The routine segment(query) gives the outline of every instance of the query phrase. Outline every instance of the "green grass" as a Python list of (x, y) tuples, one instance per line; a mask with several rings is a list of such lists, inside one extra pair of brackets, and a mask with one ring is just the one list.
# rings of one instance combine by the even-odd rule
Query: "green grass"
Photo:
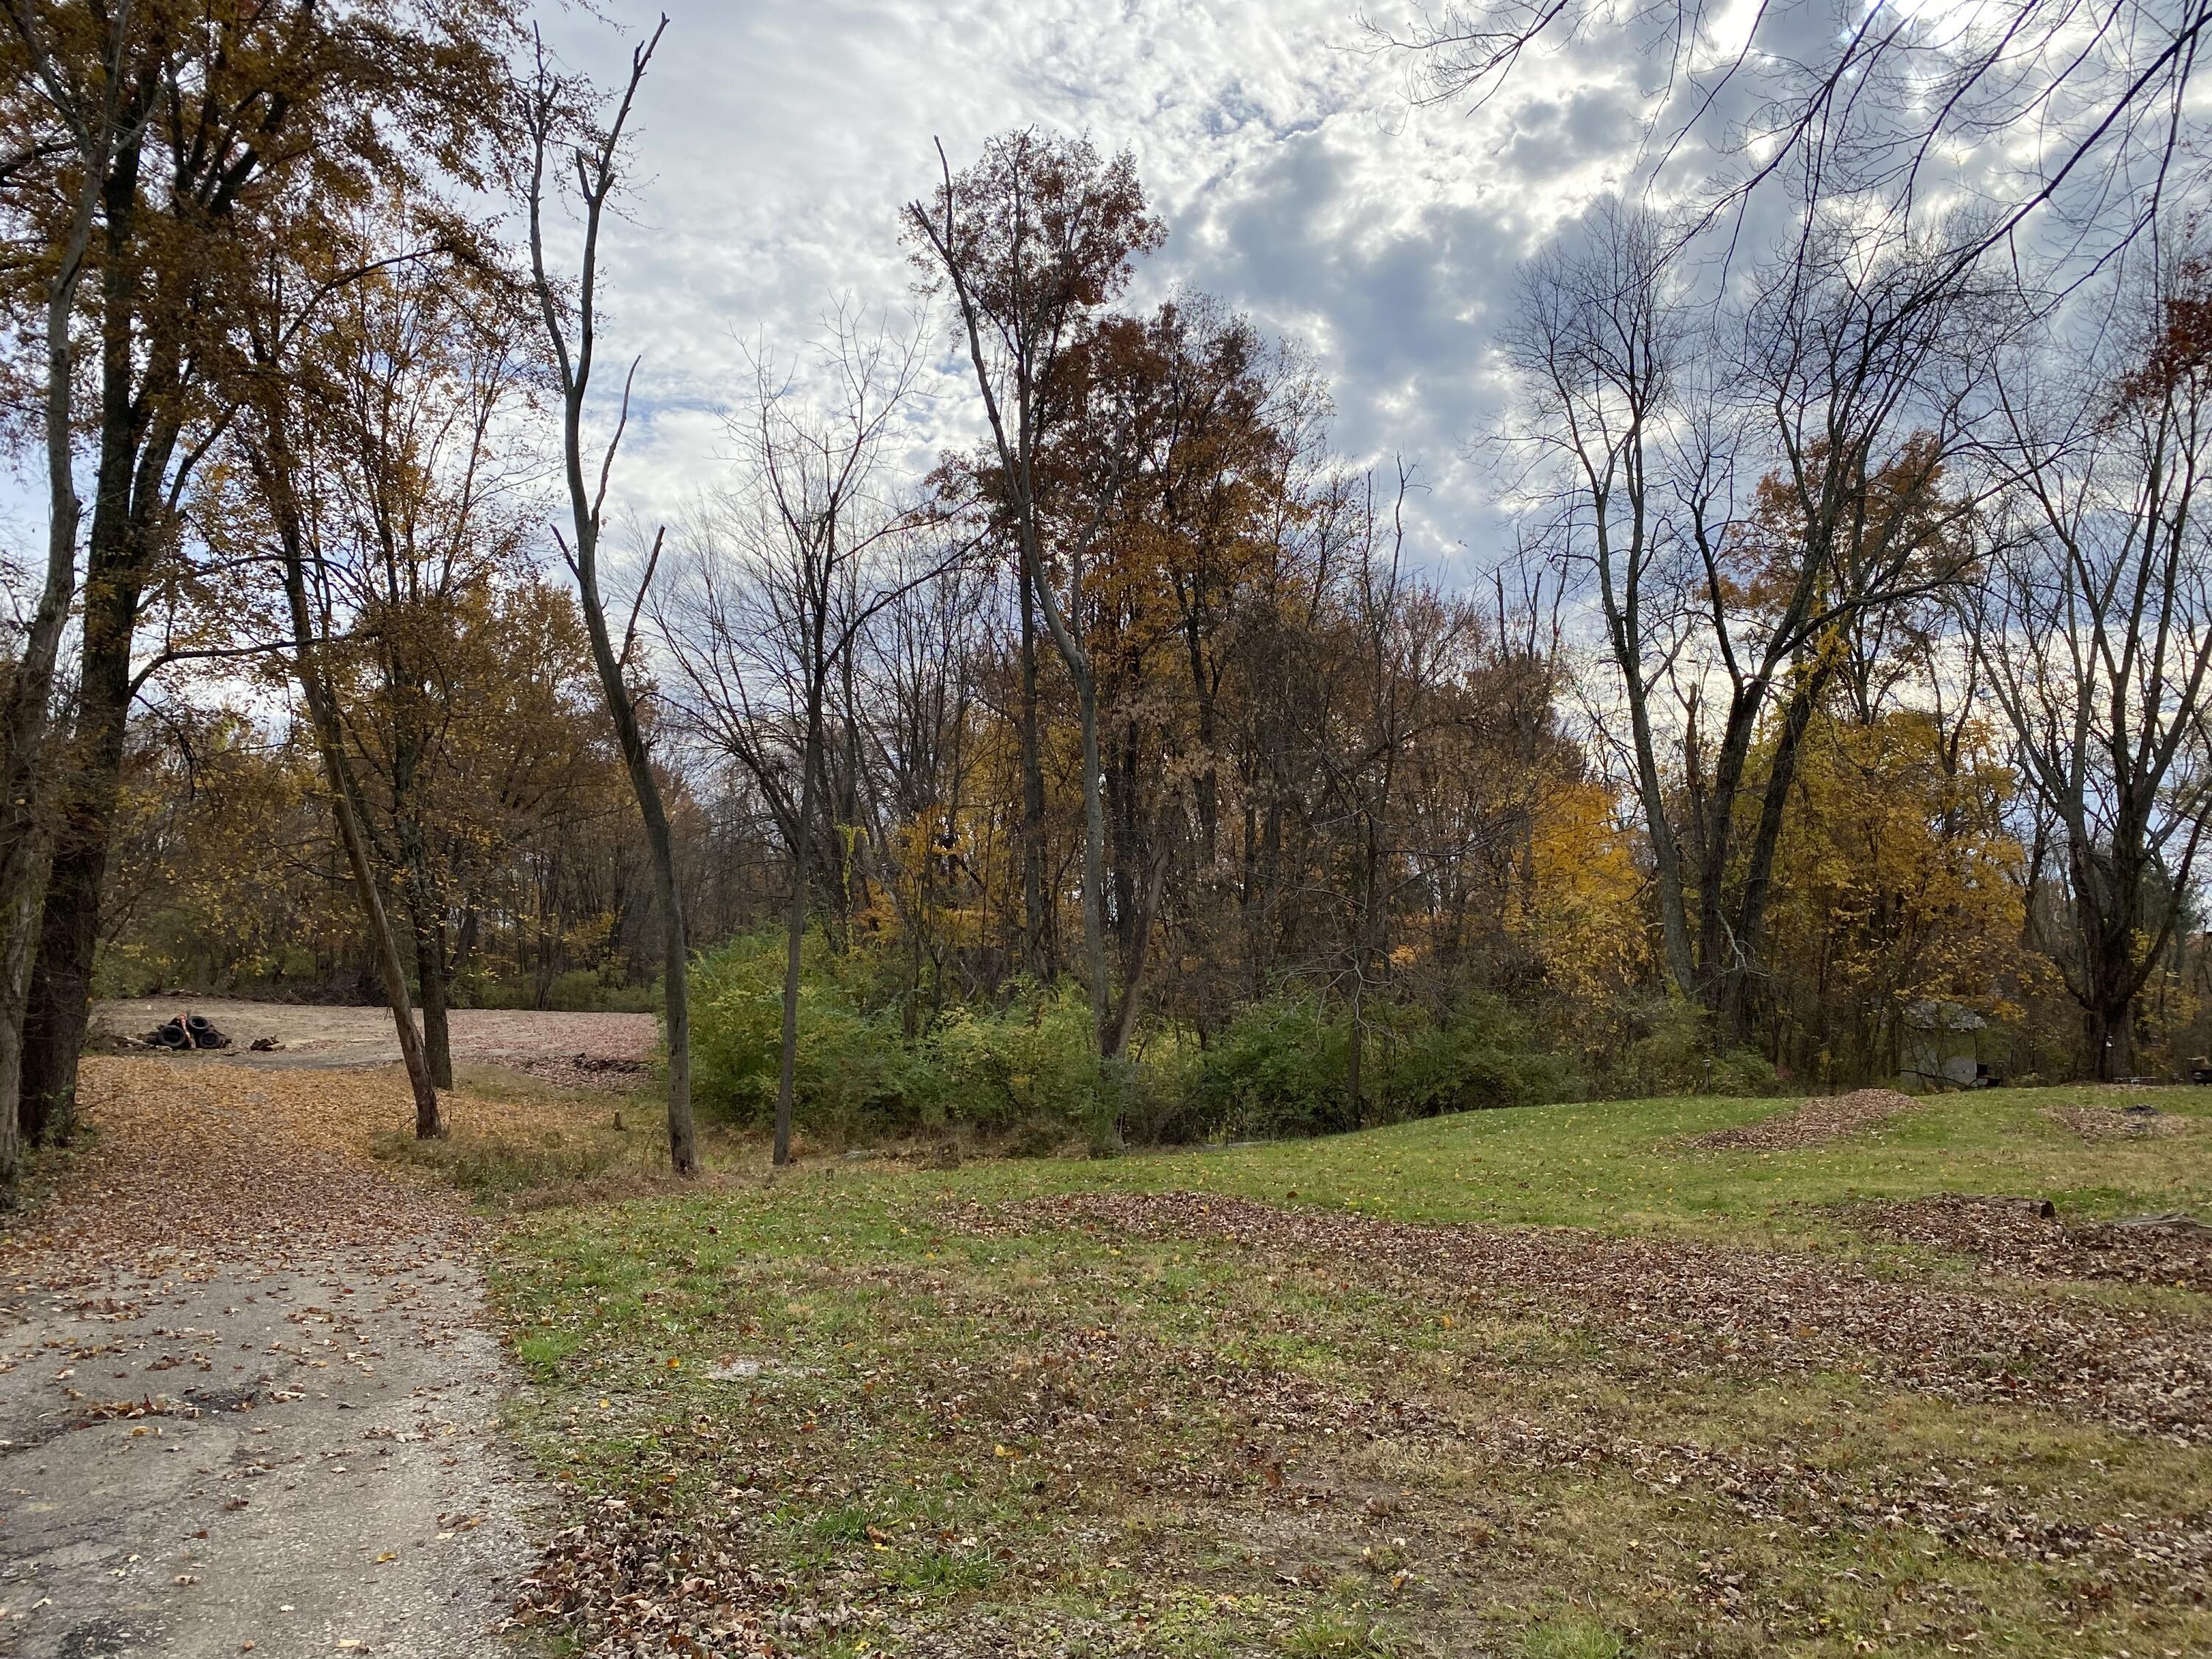
[[(1350, 1259), (1279, 1256), (1219, 1242), (1127, 1240), (1056, 1228), (981, 1236), (958, 1224), (967, 1209), (1066, 1191), (1198, 1189), (1389, 1218), (1681, 1235), (1749, 1247), (1844, 1249), (1886, 1273), (1955, 1278), (1966, 1269), (1850, 1232), (1835, 1201), (1956, 1191), (2049, 1195), (2070, 1216), (2212, 1207), (2212, 1131), (2086, 1144), (2045, 1109), (2115, 1098), (2087, 1090), (1949, 1096), (1853, 1140), (1778, 1154), (1696, 1151), (1686, 1137), (1778, 1109), (1773, 1102), (1664, 1100), (1486, 1113), (1323, 1141), (1121, 1158), (977, 1163), (951, 1170), (842, 1160), (769, 1177), (751, 1156), (694, 1193), (531, 1209), (505, 1229), (494, 1275), (498, 1307), (531, 1386), (514, 1426), (576, 1516), (605, 1496), (725, 1542), (779, 1586), (759, 1599), (799, 1653), (1512, 1656), (2185, 1653), (2212, 1650), (2212, 1616), (2171, 1583), (2116, 1562), (2040, 1561), (2002, 1542), (2008, 1525), (2199, 1519), (2212, 1504), (2212, 1455), (2027, 1408), (1954, 1406), (1845, 1373), (1771, 1374), (1656, 1354), (1553, 1308), (1487, 1306)], [(2112, 1291), (2165, 1319), (2202, 1320), (2195, 1296)], [(2197, 1097), (2175, 1090), (2156, 1103), (2199, 1119)], [(2021, 1297), (2108, 1293), (2049, 1285), (2014, 1288)], [(1726, 1471), (1791, 1472), (1771, 1489)]]

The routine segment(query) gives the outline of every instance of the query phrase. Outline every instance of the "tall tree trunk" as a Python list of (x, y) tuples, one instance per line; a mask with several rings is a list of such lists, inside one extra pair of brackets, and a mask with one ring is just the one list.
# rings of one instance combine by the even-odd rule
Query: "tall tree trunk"
[(442, 908), (418, 898), (411, 898), (416, 981), (419, 989), (425, 1060), (434, 1087), (449, 1091), (454, 1086), (449, 1022), (451, 981)]
[(821, 690), (818, 673), (810, 672), (799, 811), (790, 851), (792, 890), (787, 912), (787, 944), (782, 997), (778, 1088), (774, 1131), (773, 1164), (779, 1168), (789, 1163), (795, 1092), (795, 1071), (803, 948), (809, 902), (809, 850), (815, 812), (815, 799), (822, 750)]
[(276, 520), (283, 556), (285, 588), (294, 641), (295, 672), (307, 706), (344, 852), (370, 935), (415, 1105), (416, 1138), (436, 1139), (445, 1133), (440, 1104), (410, 1001), (405, 967), (383, 902), (352, 780), (344, 761), (342, 730), (320, 664), (306, 585), (306, 544), (291, 478), (292, 460), (281, 438), (271, 444), (275, 453), (257, 462), (257, 472)]
[(1160, 836), (1150, 860), (1139, 899), (1136, 902), (1129, 943), (1125, 951), (1122, 985), (1118, 1011), (1114, 1018), (1115, 1035), (1113, 1054), (1123, 1054), (1133, 1038), (1140, 1008), (1150, 939), (1164, 888), (1169, 863), (1165, 836)]
[(84, 589), (78, 707), (66, 765), (59, 769), (62, 802), (23, 1032), (21, 1088), (30, 1113), (48, 1138), (65, 1139), (74, 1127), (78, 1066), (88, 1027), (99, 920), (131, 702), (131, 659), (143, 586), (157, 550), (170, 465), (181, 431), (181, 348), (173, 334), (143, 335), (137, 324), (144, 306), (133, 250), (139, 222), (142, 142), (136, 132), (118, 149), (103, 188), (106, 261), (101, 279), (100, 446)]
[(616, 155), (638, 90), (668, 21), (665, 15), (649, 38), (634, 50), (630, 75), (611, 124), (593, 135), (592, 149), (562, 145), (564, 168), (572, 165), (586, 211), (575, 301), (573, 348), (560, 288), (549, 275), (544, 249), (545, 167), (566, 119), (565, 98), (541, 50), (524, 114), (533, 144), (527, 197), (532, 283), (562, 395), (562, 459), (575, 544), (568, 552), (595, 667), (648, 841), (663, 927), (664, 1014), (668, 1052), (667, 1132), (672, 1166), (678, 1176), (696, 1174), (699, 1164), (692, 1105), (685, 921), (671, 826), (624, 670), (629, 639), (619, 652), (610, 635), (599, 580), (599, 556), (604, 496), (629, 411), (627, 384), (615, 433), (599, 459), (597, 494), (586, 479), (581, 430), (596, 354), (599, 242), (605, 203), (617, 185)]
[(1376, 912), (1380, 894), (1381, 850), (1372, 812), (1363, 814), (1361, 902), (1352, 954), (1353, 966), (1350, 1041), (1346, 1079), (1348, 1127), (1355, 1132), (1365, 1122), (1364, 1066), (1365, 1039), (1365, 1002), (1376, 957), (1374, 949), (1377, 935)]
[(1756, 1035), (1764, 933), (1774, 866), (1803, 742), (1830, 676), (1826, 668), (1802, 668), (1775, 741), (1768, 776), (1761, 793), (1759, 817), (1749, 847), (1745, 878), (1729, 928), (1736, 955), (1714, 988), (1722, 1028), (1731, 1047), (1748, 1047)]
[(1086, 971), (1093, 1021), (1102, 1060), (1112, 1060), (1118, 1055), (1112, 1009), (1103, 902), (1105, 830), (1096, 684), (1087, 662), (1077, 675), (1083, 764), (1085, 830), (1082, 907)]
[[(78, 712), (62, 781), (63, 800), (46, 890), (31, 1000), (25, 1019), (24, 1090), (50, 1138), (65, 1139), (74, 1126), (78, 1068), (88, 1030), (100, 925), (133, 700), (132, 659), (141, 598), (155, 553), (143, 501), (118, 511), (119, 523), (102, 524), (110, 509), (104, 501), (97, 508), (84, 595)], [(149, 446), (147, 465), (155, 465), (157, 446)]]
[(2133, 1072), (2133, 1004), (2130, 999), (2114, 1004), (2102, 1000), (2086, 1008), (2084, 1015), (2084, 1036), (2093, 1076), (2100, 1082), (2125, 1080)]
[(688, 994), (688, 948), (680, 884), (675, 861), (672, 830), (642, 733), (598, 602), (595, 576), (592, 582), (593, 596), (585, 607), (594, 659), (647, 833), (663, 923), (664, 1013), (668, 1054), (667, 1133), (672, 1169), (679, 1175), (694, 1175), (698, 1166), (696, 1130), (692, 1110)]
[[(43, 821), (55, 670), (75, 586), (76, 540), (82, 510), (75, 489), (72, 428), (75, 358), (70, 327), (100, 190), (112, 125), (103, 125), (84, 173), (46, 307), (46, 380), (44, 414), (49, 519), (46, 567), (38, 603), (26, 629), (22, 648), (0, 690), (0, 1203), (13, 1203), (22, 1133), (41, 1135), (52, 1127), (38, 1097), (23, 1090), (24, 1034), (33, 976), (33, 942), (40, 931), (49, 849)], [(101, 118), (112, 124), (112, 106)]]
[[(425, 687), (400, 647), (387, 641), (384, 674), (394, 705), (390, 776), (397, 869), (410, 924), (425, 1055), (434, 1086), (449, 1091), (453, 1085), (448, 1013), (449, 982), (445, 897), (433, 871), (428, 840), (422, 817), (419, 787), (429, 744), (415, 715)], [(355, 799), (365, 831), (372, 823), (366, 800)]]
[(1023, 776), (1023, 857), (1024, 968), (1038, 980), (1048, 984), (1058, 977), (1055, 915), (1047, 881), (1046, 806), (1041, 753), (1037, 635), (1034, 591), (1027, 559), (1020, 561), (1019, 580), (1021, 641), (1020, 755)]
[[(1356, 966), (1351, 1000), (1346, 1088), (1346, 1127), (1353, 1132), (1361, 1128), (1364, 1118), (1364, 981)], [(1354, 956), (1356, 963), (1360, 952), (1355, 946)]]

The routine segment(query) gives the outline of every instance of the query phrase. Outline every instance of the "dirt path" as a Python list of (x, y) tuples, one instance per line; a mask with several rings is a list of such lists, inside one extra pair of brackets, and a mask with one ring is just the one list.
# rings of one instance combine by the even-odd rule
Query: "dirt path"
[(86, 1100), (99, 1137), (57, 1200), (14, 1231), (0, 1334), (0, 1651), (36, 1659), (357, 1653), (447, 1659), (495, 1655), (511, 1579), (532, 1559), (523, 1521), (532, 1491), (492, 1438), (506, 1379), (497, 1344), (480, 1319), (483, 1296), (471, 1222), (448, 1196), (394, 1181), (364, 1154), (371, 1133), (408, 1120), (404, 1084), (384, 1072), (259, 1072), (148, 1060), (88, 1060)]

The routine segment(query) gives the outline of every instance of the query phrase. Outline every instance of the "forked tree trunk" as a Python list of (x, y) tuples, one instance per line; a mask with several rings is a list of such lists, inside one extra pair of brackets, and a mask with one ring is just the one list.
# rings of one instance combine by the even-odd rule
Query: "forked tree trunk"
[(315, 647), (316, 635), (307, 598), (304, 541), (287, 467), (289, 458), (282, 456), (256, 465), (279, 532), (297, 675), (308, 709), (331, 798), (331, 807), (384, 983), (415, 1105), (416, 1139), (436, 1139), (445, 1133), (441, 1108), (410, 1000), (405, 967), (381, 896), (349, 775), (344, 764), (342, 732)]
[(2132, 1037), (2133, 1012), (2131, 1001), (2116, 1007), (2092, 1006), (2084, 1011), (2084, 1040), (2092, 1074), (2100, 1082), (2121, 1081), (2132, 1074), (2134, 1062)]
[[(0, 690), (0, 1204), (13, 1204), (26, 1114), (23, 1075), (25, 1023), (32, 989), (33, 945), (41, 927), (51, 848), (44, 818), (52, 742), (52, 699), (56, 665), (75, 586), (76, 544), (82, 507), (75, 489), (73, 428), (76, 358), (70, 330), (79, 285), (117, 135), (116, 70), (128, 14), (126, 6), (110, 24), (110, 93), (95, 131), (81, 133), (82, 174), (58, 266), (46, 295), (44, 434), (48, 476), (49, 532), (44, 581), (17, 658)], [(43, 1113), (29, 1113), (33, 1133), (50, 1127)]]

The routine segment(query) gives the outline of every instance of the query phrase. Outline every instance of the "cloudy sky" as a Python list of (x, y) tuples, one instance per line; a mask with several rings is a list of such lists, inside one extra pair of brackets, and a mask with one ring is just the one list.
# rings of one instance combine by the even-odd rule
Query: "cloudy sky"
[[(1463, 452), (1496, 419), (1499, 389), (1486, 356), (1513, 265), (1632, 165), (1641, 102), (1633, 59), (1598, 52), (1524, 63), (1507, 96), (1480, 112), (1410, 106), (1405, 62), (1375, 48), (1350, 0), (666, 0), (671, 25), (641, 100), (629, 221), (609, 228), (611, 350), (641, 356), (641, 414), (621, 482), (636, 514), (667, 517), (725, 475), (724, 414), (741, 394), (750, 342), (788, 358), (820, 335), (823, 317), (841, 301), (901, 313), (915, 301), (897, 231), (899, 206), (931, 186), (939, 138), (957, 168), (994, 132), (1030, 124), (1089, 134), (1102, 149), (1131, 149), (1170, 239), (1140, 275), (1133, 299), (1153, 301), (1182, 286), (1212, 292), (1312, 352), (1334, 384), (1339, 448), (1362, 459), (1405, 455), (1427, 483), (1423, 541), (1439, 564), (1486, 561), (1501, 534), (1486, 469)], [(578, 9), (548, 20), (549, 38), (569, 69), (612, 78), (660, 6), (609, 0), (605, 22)], [(973, 412), (949, 359), (916, 414), (918, 455), (966, 429)]]

